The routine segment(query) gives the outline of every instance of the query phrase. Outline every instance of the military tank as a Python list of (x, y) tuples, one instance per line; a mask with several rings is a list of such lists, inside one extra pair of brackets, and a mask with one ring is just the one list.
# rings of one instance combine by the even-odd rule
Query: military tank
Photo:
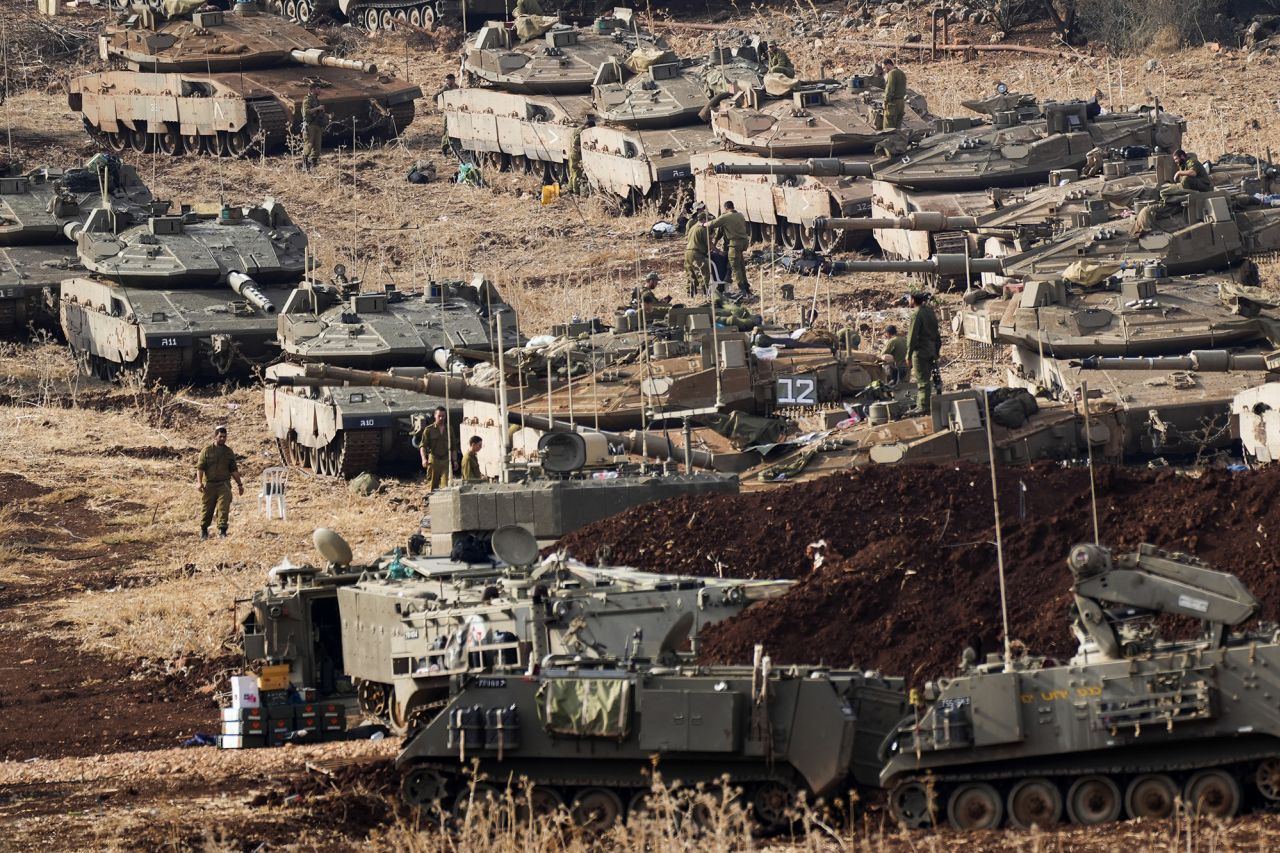
[(123, 64), (126, 70), (112, 70), (80, 76), (70, 82), (69, 106), (82, 115), (86, 129), (112, 150), (159, 151), (166, 154), (195, 153), (236, 156), (281, 149), (302, 124), (301, 105), (311, 83), (318, 85), (320, 106), (324, 109), (324, 137), (351, 145), (353, 139), (394, 138), (412, 123), (420, 88), (379, 72), (373, 63), (334, 56), (326, 44), (304, 28), (260, 12), (252, 2), (237, 2), (233, 13), (214, 11), (192, 13), (190, 20), (172, 18), (152, 27), (144, 26), (140, 16), (131, 16), (109, 26), (99, 42), (102, 59)]
[[(575, 821), (590, 832), (601, 833), (644, 811), (656, 775), (686, 793), (708, 785), (717, 799), (721, 784), (743, 789), (743, 801), (758, 824), (769, 832), (788, 827), (802, 793), (810, 803), (846, 796), (850, 789), (876, 785), (878, 738), (906, 708), (901, 680), (876, 674), (814, 667), (773, 667), (765, 656), (752, 665), (706, 667), (640, 659), (594, 661), (552, 655), (531, 675), (510, 664), (457, 679), (441, 712), (409, 738), (395, 763), (404, 772), (401, 793), (406, 801), (425, 810), (463, 815), (504, 798), (508, 780), (530, 782), (529, 811), (542, 815), (566, 806)], [(474, 760), (480, 780), (470, 789), (463, 775)], [(691, 820), (699, 820), (697, 802), (682, 802)]]
[(184, 211), (170, 215), (167, 203), (144, 218), (106, 208), (96, 208), (84, 222), (69, 223), (64, 232), (76, 240), (78, 256), (89, 276), (64, 280), (59, 301), (62, 330), (83, 370), (104, 379), (115, 379), (124, 372), (138, 376), (143, 382), (173, 386), (180, 382), (222, 378), (247, 372), (279, 356), (276, 342), (277, 310), (291, 290), (282, 284), (299, 280), (304, 275), (307, 238), (279, 203), (269, 199), (260, 205)]
[[(1178, 800), (1199, 816), (1227, 820), (1251, 803), (1266, 807), (1280, 798), (1280, 723), (1260, 684), (1260, 674), (1280, 660), (1280, 639), (1273, 625), (1240, 628), (1259, 611), (1259, 603), (1236, 576), (1214, 570), (1192, 557), (1143, 545), (1136, 552), (1119, 554), (1093, 544), (1074, 547), (1067, 561), (1073, 576), (1071, 628), (1080, 645), (1069, 661), (1006, 653), (967, 663), (955, 677), (925, 684), (922, 704), (886, 739), (881, 783), (889, 790), (889, 810), (902, 826), (917, 827), (945, 821), (963, 830), (992, 829), (1004, 823), (1047, 830), (1064, 819), (1083, 825), (1106, 823), (1122, 817), (1167, 819), (1176, 813)], [(1163, 633), (1158, 616), (1176, 616), (1199, 630), (1188, 639), (1169, 639)]]
[[(444, 91), (437, 100), (445, 119), (445, 134), (453, 151), (477, 163), (483, 174), (489, 170), (535, 175), (539, 181), (567, 183), (569, 153), (575, 131), (592, 107), (587, 95), (544, 96), (509, 92), (490, 88), (474, 87)], [(583, 132), (584, 158), (588, 131)]]
[(63, 231), (69, 223), (84, 221), (94, 207), (106, 205), (123, 211), (149, 208), (153, 198), (134, 168), (110, 158), (98, 157), (86, 167), (65, 170), (47, 167), (25, 172), (13, 165), (0, 178), (0, 337), (17, 336), (24, 328), (57, 328), (57, 306), (60, 281), (83, 268)]

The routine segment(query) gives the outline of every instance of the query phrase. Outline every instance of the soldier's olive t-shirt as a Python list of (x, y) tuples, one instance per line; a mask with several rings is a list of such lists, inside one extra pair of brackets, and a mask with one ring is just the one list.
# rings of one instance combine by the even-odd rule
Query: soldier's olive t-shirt
[(905, 337), (898, 335), (888, 340), (885, 344), (881, 352), (882, 355), (891, 355), (897, 364), (904, 364), (907, 360), (907, 342)]
[(212, 483), (225, 482), (231, 479), (232, 473), (238, 470), (234, 452), (228, 446), (212, 444), (202, 450), (197, 462), (197, 468), (205, 473), (207, 481)]

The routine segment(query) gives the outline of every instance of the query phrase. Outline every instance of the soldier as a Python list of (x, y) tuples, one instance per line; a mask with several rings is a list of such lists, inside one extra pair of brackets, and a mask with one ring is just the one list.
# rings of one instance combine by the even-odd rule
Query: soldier
[(661, 279), (656, 271), (650, 271), (641, 284), (633, 289), (631, 301), (631, 306), (638, 309), (644, 306), (651, 306), (659, 301), (653, 290)]
[(743, 215), (737, 212), (732, 201), (726, 201), (723, 206), (724, 213), (709, 224), (714, 239), (724, 239), (729, 266), (732, 274), (734, 284), (742, 293), (750, 293), (751, 289), (746, 276), (744, 253), (749, 242), (749, 228)]
[(543, 11), (538, 0), (516, 0), (514, 11), (514, 16), (517, 17), (533, 15), (544, 15)]
[(214, 442), (203, 449), (198, 457), (196, 481), (201, 495), (202, 510), (200, 536), (201, 540), (208, 539), (208, 530), (216, 512), (219, 536), (226, 537), (230, 506), (232, 500), (231, 481), (235, 481), (240, 497), (245, 493), (234, 453), (227, 445), (227, 428), (223, 425), (217, 425), (214, 431)]
[(319, 83), (312, 82), (309, 86), (308, 93), (301, 104), (302, 120), (302, 128), (304, 137), (303, 150), (303, 167), (308, 170), (319, 163), (322, 141), (325, 111), (319, 100)]
[(905, 73), (897, 67), (891, 58), (884, 58), (881, 64), (884, 75), (884, 108), (882, 126), (883, 131), (896, 130), (901, 124), (905, 113), (906, 79)]
[(707, 224), (708, 215), (705, 208), (696, 211), (688, 228), (684, 257), (685, 272), (688, 280), (688, 293), (690, 297), (709, 293), (709, 278), (708, 274), (710, 250), (710, 239)]
[(442, 406), (435, 409), (433, 422), (424, 427), (418, 435), (421, 464), (428, 477), (429, 492), (447, 486), (451, 467), (449, 432), (446, 409)]
[(594, 115), (588, 114), (584, 119), (583, 124), (575, 129), (568, 152), (568, 187), (570, 192), (574, 194), (585, 194), (587, 184), (581, 162), (581, 137), (584, 130), (595, 126)]
[(1173, 176), (1179, 187), (1185, 190), (1192, 191), (1205, 192), (1212, 189), (1212, 184), (1204, 166), (1195, 155), (1188, 155), (1182, 148), (1174, 152), (1174, 159), (1178, 169)]
[(907, 342), (905, 337), (900, 334), (896, 326), (891, 324), (886, 327), (883, 333), (885, 343), (880, 352), (880, 359), (887, 369), (889, 382), (894, 385), (901, 379), (902, 370), (908, 361)]
[(856, 350), (860, 347), (862, 338), (858, 330), (854, 327), (852, 317), (846, 317), (846, 323), (837, 332), (836, 337), (837, 349), (842, 353), (848, 354)]
[(784, 75), (788, 77), (795, 77), (796, 73), (792, 61), (782, 48), (776, 45), (772, 45), (769, 49), (768, 54), (768, 61), (769, 73), (775, 73)]
[(478, 461), (478, 453), (482, 448), (483, 442), (481, 436), (472, 436), (468, 442), (468, 450), (463, 456), (461, 467), (461, 477), (464, 482), (475, 482), (484, 480)]
[(440, 108), (440, 97), (446, 92), (458, 89), (456, 74), (450, 73), (445, 76), (444, 84), (435, 94), (432, 99), (436, 106)]
[(937, 317), (931, 306), (927, 304), (928, 294), (913, 291), (907, 298), (914, 309), (907, 338), (907, 353), (911, 360), (913, 378), (917, 384), (917, 407), (907, 414), (928, 414), (932, 387), (932, 375), (937, 365), (941, 342)]

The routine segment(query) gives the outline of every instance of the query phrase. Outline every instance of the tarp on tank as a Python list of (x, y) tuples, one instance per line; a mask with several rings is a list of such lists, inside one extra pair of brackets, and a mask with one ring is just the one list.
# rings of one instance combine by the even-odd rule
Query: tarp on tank
[(608, 678), (558, 678), (545, 681), (538, 689), (539, 714), (548, 732), (581, 737), (598, 737), (625, 738), (630, 732), (631, 683), (628, 679)]

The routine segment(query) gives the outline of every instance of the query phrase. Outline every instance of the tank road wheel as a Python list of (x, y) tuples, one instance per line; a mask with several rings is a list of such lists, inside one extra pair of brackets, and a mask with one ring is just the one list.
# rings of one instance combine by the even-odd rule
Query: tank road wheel
[(962, 830), (994, 829), (1001, 825), (1003, 817), (1003, 801), (994, 787), (985, 783), (965, 783), (956, 788), (949, 798), (947, 808), (948, 818), (953, 827)]
[(447, 792), (447, 783), (443, 775), (433, 769), (421, 767), (408, 769), (402, 778), (400, 789), (401, 798), (409, 805), (418, 808), (427, 809), (437, 805), (443, 800)]
[(392, 11), (388, 9), (384, 9), (380, 11), (379, 20), (379, 29), (389, 32), (393, 30), (395, 20)]
[(365, 680), (361, 680), (357, 688), (357, 698), (360, 711), (366, 715), (379, 719), (384, 719), (387, 715), (388, 708), (389, 690), (387, 685), (377, 682)]
[(376, 32), (379, 28), (379, 14), (377, 9), (370, 8), (364, 11), (363, 21), (365, 29), (370, 32)]
[(565, 805), (564, 798), (556, 788), (544, 785), (536, 785), (528, 793), (527, 798), (522, 794), (516, 796), (516, 813), (518, 821), (523, 824), (530, 824), (536, 820), (552, 816)]
[(779, 244), (779, 227), (775, 224), (764, 223), (760, 225), (760, 242), (766, 246), (773, 247)]
[(401, 28), (407, 21), (407, 14), (405, 10), (401, 9), (396, 11), (394, 16), (395, 24), (397, 29)]
[(1030, 829), (1033, 825), (1046, 829), (1060, 822), (1063, 814), (1063, 802), (1061, 793), (1058, 788), (1051, 780), (1044, 778), (1033, 778), (1019, 781), (1011, 790), (1007, 799), (1007, 808), (1011, 824), (1022, 829)]
[(314, 6), (311, 0), (299, 0), (297, 10), (297, 17), (299, 22), (305, 24), (311, 21), (314, 16)]
[(606, 788), (588, 788), (579, 792), (575, 798), (571, 810), (571, 815), (575, 823), (589, 834), (600, 835), (606, 832), (620, 821), (623, 811), (623, 805), (617, 794)]
[(1134, 778), (1128, 785), (1124, 800), (1126, 814), (1132, 818), (1167, 818), (1174, 813), (1178, 790), (1177, 786), (1169, 776), (1162, 774), (1146, 774)]
[(422, 27), (422, 16), (421, 11), (417, 6), (409, 11), (409, 23), (415, 27)]
[(215, 134), (201, 134), (200, 139), (200, 151), (209, 156), (220, 156), (221, 152), (219, 137)]
[(933, 825), (936, 806), (934, 795), (924, 783), (917, 781), (911, 781), (894, 786), (889, 795), (889, 809), (896, 822), (901, 826), (908, 829), (921, 829)]
[(803, 241), (801, 237), (801, 225), (788, 222), (784, 223), (780, 221), (779, 226), (782, 244), (789, 249), (799, 249), (803, 247)]
[(1272, 758), (1261, 761), (1255, 772), (1254, 780), (1260, 794), (1266, 799), (1270, 801), (1280, 800), (1280, 759)]
[(201, 136), (196, 132), (195, 134), (186, 134), (180, 135), (184, 154), (197, 155), (201, 153)]
[(154, 150), (155, 138), (148, 130), (146, 124), (141, 122), (137, 122), (136, 127), (128, 132), (129, 145), (132, 150), (139, 153), (150, 153)]
[(421, 6), (421, 25), (424, 29), (433, 30), (437, 23), (437, 17), (435, 8), (430, 5)]
[(165, 125), (163, 130), (157, 134), (155, 139), (156, 145), (160, 152), (170, 156), (176, 156), (182, 151), (182, 140), (177, 130), (173, 127), (169, 125)]
[(1234, 777), (1223, 770), (1212, 769), (1199, 771), (1191, 776), (1184, 789), (1184, 801), (1193, 812), (1199, 815), (1223, 819), (1232, 817), (1239, 812), (1242, 799), (1240, 785)]
[(770, 831), (778, 830), (787, 827), (795, 818), (793, 811), (796, 800), (796, 786), (780, 781), (762, 783), (753, 792), (751, 800), (752, 813), (763, 829)]
[(297, 4), (296, 0), (286, 0), (284, 7), (284, 16), (291, 21), (297, 21)]
[[(463, 788), (456, 797), (453, 806), (454, 817), (459, 820), (465, 819), (473, 806), (480, 808), (479, 820), (487, 817), (497, 825), (503, 824), (500, 808), (504, 798), (503, 793), (496, 785), (485, 782), (477, 782)], [(485, 810), (491, 814), (485, 815)]]
[(115, 153), (121, 153), (128, 149), (129, 145), (129, 141), (128, 130), (118, 131), (107, 132), (106, 137), (106, 143), (108, 148)]
[(234, 158), (239, 159), (250, 153), (253, 148), (253, 137), (248, 128), (244, 127), (237, 131), (227, 133), (226, 140), (226, 149), (228, 154)]
[(1118, 818), (1122, 807), (1122, 800), (1117, 784), (1109, 778), (1099, 775), (1089, 775), (1077, 779), (1068, 790), (1066, 801), (1067, 814), (1073, 822), (1083, 825), (1094, 825), (1113, 821)]
[(523, 155), (513, 155), (511, 159), (511, 171), (517, 174), (528, 174), (531, 170), (531, 165), (529, 159)]
[(799, 228), (802, 248), (813, 250), (819, 250), (821, 242), (818, 231), (811, 225), (807, 226), (800, 223)]

